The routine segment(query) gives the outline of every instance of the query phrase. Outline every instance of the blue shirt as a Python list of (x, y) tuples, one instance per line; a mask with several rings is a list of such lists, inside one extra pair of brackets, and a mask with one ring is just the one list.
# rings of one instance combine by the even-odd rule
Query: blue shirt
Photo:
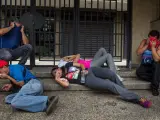
[[(10, 65), (9, 68), (9, 75), (13, 78), (18, 82), (24, 81), (26, 84), (29, 80), (33, 79), (37, 79), (36, 78), (28, 69), (21, 65), (17, 64), (15, 65)], [(24, 75), (23, 71), (24, 73), (24, 69), (26, 69), (26, 71), (25, 75)]]
[(13, 49), (17, 48), (20, 44), (22, 39), (22, 35), (20, 29), (21, 31), (21, 27), (15, 27), (12, 29), (7, 33), (2, 36), (0, 36), (0, 48), (8, 48)]

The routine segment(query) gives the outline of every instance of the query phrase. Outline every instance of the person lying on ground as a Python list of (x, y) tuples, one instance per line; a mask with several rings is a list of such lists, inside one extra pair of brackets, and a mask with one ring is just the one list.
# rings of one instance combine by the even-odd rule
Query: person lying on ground
[(116, 73), (120, 80), (123, 81), (124, 79), (120, 77), (117, 73), (116, 66), (113, 60), (113, 59), (112, 55), (105, 50), (105, 48), (100, 48), (96, 53), (93, 58), (93, 60), (86, 60), (80, 59), (80, 54), (74, 55), (63, 57), (62, 61), (61, 59), (58, 65), (58, 67), (66, 66), (64, 65), (69, 62), (70, 62), (82, 64), (84, 65), (86, 69), (89, 69), (90, 67), (103, 66), (105, 62), (107, 65), (107, 67), (115, 73)]
[(99, 66), (95, 67), (90, 67), (87, 72), (87, 70), (82, 70), (78, 68), (74, 70), (70, 71), (70, 66), (68, 65), (69, 63), (66, 64), (67, 67), (63, 68), (65, 67), (60, 68), (56, 66), (51, 71), (51, 75), (53, 76), (53, 80), (57, 82), (60, 85), (65, 88), (68, 88), (70, 83), (78, 84), (83, 85), (89, 88), (99, 90), (103, 90), (110, 91), (115, 94), (120, 95), (123, 100), (139, 104), (145, 108), (147, 108), (151, 107), (151, 101), (148, 100), (126, 89), (123, 84), (117, 76), (111, 69), (107, 68), (103, 68)]
[(9, 84), (5, 84), (2, 88), (3, 91), (10, 91), (10, 90), (14, 93), (9, 95), (5, 98), (5, 103), (10, 104), (11, 104), (12, 108), (32, 112), (41, 112), (45, 111), (48, 116), (56, 107), (57, 102), (58, 104), (58, 96), (52, 96), (50, 97), (41, 95), (43, 94), (43, 86), (41, 82), (24, 66), (19, 64), (13, 65), (8, 65), (8, 62), (4, 61), (5, 60), (0, 60), (0, 78), (3, 79), (9, 79), (11, 83)]

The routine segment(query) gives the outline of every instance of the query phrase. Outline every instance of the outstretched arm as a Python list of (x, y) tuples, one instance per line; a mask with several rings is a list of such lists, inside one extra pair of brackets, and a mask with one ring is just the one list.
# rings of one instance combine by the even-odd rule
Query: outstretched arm
[(80, 58), (80, 54), (75, 54), (77, 55), (72, 55), (63, 57), (63, 60), (68, 61), (66, 62), (72, 61), (77, 63), (77, 62)]
[(0, 36), (1, 36), (7, 33), (13, 28), (14, 28), (14, 23), (12, 22), (10, 26), (5, 28), (1, 28), (0, 31)]

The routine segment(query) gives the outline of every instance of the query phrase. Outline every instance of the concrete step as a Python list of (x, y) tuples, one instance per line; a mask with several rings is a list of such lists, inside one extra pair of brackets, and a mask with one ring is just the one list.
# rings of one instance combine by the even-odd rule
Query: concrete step
[[(40, 67), (36, 67), (32, 69), (32, 73), (39, 78), (51, 78), (51, 74), (50, 73), (52, 68), (50, 67), (42, 67), (44, 68)], [(132, 78), (136, 78), (136, 73), (135, 75), (136, 70), (134, 69), (130, 70), (126, 68), (124, 68), (119, 71), (116, 72), (120, 75), (120, 76), (124, 78), (129, 78), (127, 77)]]
[[(72, 84), (70, 84), (69, 88), (63, 88), (54, 81), (51, 79), (47, 79), (43, 78), (45, 79), (40, 79), (44, 84), (44, 90), (49, 91), (69, 91), (67, 90), (72, 91), (89, 91), (92, 90), (82, 85)], [(134, 90), (140, 90), (149, 89), (150, 87), (150, 83), (145, 81), (140, 80), (133, 78), (125, 78), (125, 82), (124, 80), (123, 82), (126, 88)], [(8, 83), (10, 82), (7, 80), (1, 80), (0, 83), (0, 87), (4, 86), (3, 85), (3, 84)]]

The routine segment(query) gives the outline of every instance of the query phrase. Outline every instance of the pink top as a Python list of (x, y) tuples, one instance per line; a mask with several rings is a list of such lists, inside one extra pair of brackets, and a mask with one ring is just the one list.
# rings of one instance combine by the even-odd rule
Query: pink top
[(86, 69), (87, 67), (87, 69), (90, 68), (90, 65), (92, 61), (93, 60), (87, 60), (79, 59), (78, 62), (79, 63), (84, 65)]

